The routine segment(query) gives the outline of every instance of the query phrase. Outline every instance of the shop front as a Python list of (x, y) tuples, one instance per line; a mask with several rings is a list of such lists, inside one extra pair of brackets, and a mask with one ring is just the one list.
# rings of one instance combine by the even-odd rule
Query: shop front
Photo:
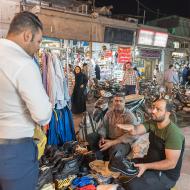
[(134, 57), (134, 61), (137, 67), (140, 71), (145, 79), (152, 79), (152, 77), (156, 68), (160, 68), (158, 69), (163, 72), (164, 70), (164, 48), (166, 47), (167, 43), (168, 35), (167, 33), (162, 31), (158, 31), (154, 28), (153, 30), (151, 26), (151, 29), (144, 28), (140, 28), (137, 33), (137, 41), (135, 49), (133, 51)]
[[(73, 66), (77, 65), (81, 66), (85, 63), (89, 64), (90, 72), (91, 77), (94, 77), (94, 67), (97, 62), (100, 65), (101, 73), (101, 79), (111, 79), (116, 78), (121, 80), (123, 75), (123, 64), (127, 61), (131, 61), (132, 52), (131, 50), (134, 43), (134, 32), (136, 29), (134, 24), (127, 23), (123, 21), (119, 21), (102, 17), (93, 18), (91, 15), (81, 15), (66, 13), (60, 11), (52, 10), (50, 7), (48, 10), (41, 8), (37, 14), (42, 21), (44, 25), (44, 35), (49, 37), (44, 37), (42, 45), (43, 47), (46, 46), (46, 49), (55, 43), (53, 39), (55, 38), (60, 40), (59, 45), (60, 50), (65, 64), (72, 64)], [(52, 40), (52, 42), (48, 44), (48, 38)]]

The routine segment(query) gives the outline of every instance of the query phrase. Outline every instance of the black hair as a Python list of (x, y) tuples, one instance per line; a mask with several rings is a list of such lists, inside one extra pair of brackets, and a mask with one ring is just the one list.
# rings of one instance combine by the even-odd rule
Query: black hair
[(155, 102), (160, 101), (164, 101), (166, 104), (166, 111), (171, 113), (172, 111), (173, 113), (173, 104), (171, 103), (167, 100), (163, 98), (159, 99), (159, 98), (154, 101)]
[(129, 61), (128, 61), (124, 64), (128, 64), (132, 65), (133, 64)]
[(117, 93), (113, 96), (116, 97), (120, 97), (125, 98), (125, 93), (119, 92), (121, 93)]
[(83, 67), (89, 65), (87, 63), (83, 63)]
[(173, 66), (171, 63), (169, 66), (169, 68), (170, 70)]
[(38, 17), (34, 14), (30, 12), (26, 11), (19, 13), (15, 15), (15, 16), (11, 22), (8, 33), (8, 35), (11, 34), (18, 34), (22, 32), (27, 28), (30, 28), (32, 32), (32, 41), (33, 39), (35, 34), (39, 29), (42, 30), (43, 30), (43, 26), (41, 22)]
[(82, 70), (80, 66), (76, 66), (74, 69), (74, 73), (76, 74), (75, 69), (78, 68), (80, 69), (80, 74), (82, 71)]

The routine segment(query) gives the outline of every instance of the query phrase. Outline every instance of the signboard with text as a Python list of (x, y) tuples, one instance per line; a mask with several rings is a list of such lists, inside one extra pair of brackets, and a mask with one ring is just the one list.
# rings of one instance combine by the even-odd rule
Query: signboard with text
[(118, 63), (124, 64), (125, 63), (129, 61), (131, 61), (131, 48), (129, 47), (119, 47), (118, 50)]
[(157, 32), (152, 30), (140, 29), (138, 35), (138, 44), (140, 45), (144, 45), (160, 47), (166, 47), (168, 38), (168, 34), (163, 32)]

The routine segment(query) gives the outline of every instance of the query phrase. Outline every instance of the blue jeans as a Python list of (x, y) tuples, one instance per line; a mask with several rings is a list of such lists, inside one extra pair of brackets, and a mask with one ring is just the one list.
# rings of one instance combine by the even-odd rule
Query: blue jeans
[(0, 144), (0, 190), (35, 190), (38, 179), (38, 152), (36, 144), (34, 143), (32, 138), (28, 141), (23, 143), (15, 144)]

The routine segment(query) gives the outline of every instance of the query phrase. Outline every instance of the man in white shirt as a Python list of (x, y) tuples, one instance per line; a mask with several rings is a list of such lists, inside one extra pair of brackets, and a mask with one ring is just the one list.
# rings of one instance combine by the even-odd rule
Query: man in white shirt
[(51, 118), (52, 107), (48, 97), (43, 87), (40, 72), (38, 67), (33, 60), (34, 53), (38, 50), (42, 39), (42, 24), (38, 18), (34, 14), (27, 12), (23, 12), (16, 15), (11, 22), (7, 37), (6, 39), (0, 39), (0, 109), (0, 177), (0, 190), (35, 190), (38, 177), (38, 172), (37, 147), (32, 138), (34, 133), (35, 124), (45, 125), (48, 124)]

